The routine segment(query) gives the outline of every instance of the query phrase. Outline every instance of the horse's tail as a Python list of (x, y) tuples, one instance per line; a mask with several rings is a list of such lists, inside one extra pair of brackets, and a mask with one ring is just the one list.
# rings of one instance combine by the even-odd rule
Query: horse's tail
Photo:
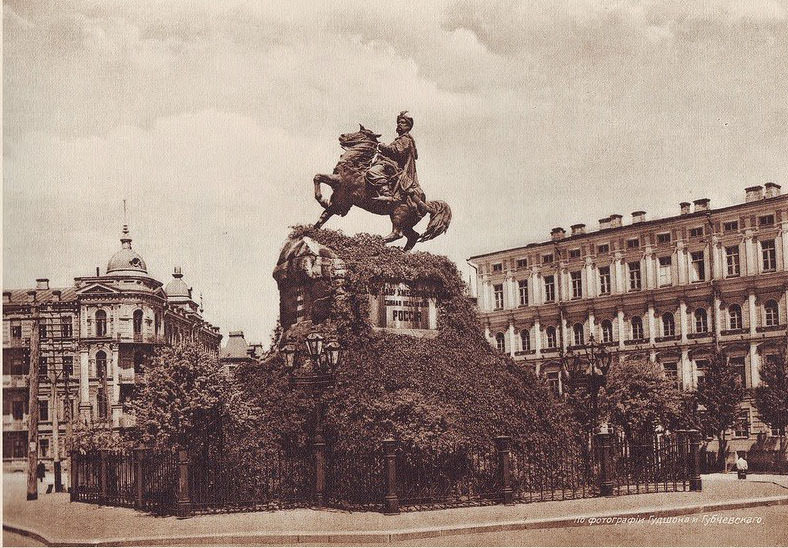
[(430, 219), (428, 225), (423, 233), (417, 241), (424, 242), (432, 239), (446, 232), (450, 224), (452, 216), (451, 210), (449, 206), (446, 202), (439, 200), (434, 201), (427, 201), (425, 205), (430, 215)]

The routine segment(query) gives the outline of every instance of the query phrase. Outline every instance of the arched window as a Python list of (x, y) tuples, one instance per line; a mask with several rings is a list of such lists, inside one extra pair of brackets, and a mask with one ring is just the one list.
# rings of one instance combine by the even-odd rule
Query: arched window
[(669, 312), (662, 314), (662, 321), (663, 337), (671, 337), (675, 336), (675, 324), (674, 315)]
[(636, 340), (644, 338), (642, 319), (638, 316), (636, 316), (631, 319), (632, 339)]
[(546, 338), (547, 348), (553, 349), (557, 347), (556, 328), (551, 326), (546, 329)]
[(729, 322), (729, 329), (742, 329), (742, 311), (739, 305), (734, 304), (728, 308)]
[(106, 377), (107, 371), (107, 359), (105, 351), (100, 351), (96, 353), (96, 376), (100, 378)]
[(523, 351), (530, 351), (530, 335), (528, 329), (524, 329), (520, 331), (521, 346)]
[(584, 329), (582, 323), (576, 323), (573, 327), (574, 345), (584, 345)]
[(161, 320), (160, 316), (158, 312), (156, 312), (154, 316), (154, 335), (159, 338), (160, 334)]
[(779, 310), (777, 302), (773, 300), (769, 300), (764, 304), (765, 320), (765, 326), (775, 326), (779, 325)]
[(604, 343), (613, 342), (613, 328), (611, 320), (604, 320), (601, 325), (602, 337), (602, 342)]
[(708, 330), (708, 326), (707, 315), (706, 310), (702, 308), (698, 308), (695, 312), (695, 333), (706, 333)]
[(504, 334), (499, 332), (500, 333), (497, 333), (495, 337), (496, 343), (496, 347), (499, 351), (504, 352), (505, 350), (505, 338)]
[(141, 335), (142, 331), (143, 311), (138, 309), (133, 312), (133, 329), (134, 335)]
[(107, 335), (107, 317), (106, 312), (102, 310), (98, 310), (95, 315), (96, 327), (96, 337), (103, 337)]

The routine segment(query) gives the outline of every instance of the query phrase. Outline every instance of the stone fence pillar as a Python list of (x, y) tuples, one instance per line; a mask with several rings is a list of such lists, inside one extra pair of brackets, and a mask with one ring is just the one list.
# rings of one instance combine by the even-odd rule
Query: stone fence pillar
[(383, 445), (385, 466), (385, 483), (384, 514), (399, 514), (399, 503), (396, 488), (397, 477), (396, 476), (396, 446), (397, 442), (393, 439), (389, 438), (383, 441)]
[(702, 491), (702, 481), (700, 475), (700, 437), (701, 439), (700, 431), (694, 429), (689, 431), (689, 486), (691, 491)]
[(501, 487), (501, 495), (503, 503), (508, 505), (513, 504), (513, 491), (511, 485), (511, 479), (510, 444), (511, 438), (508, 436), (499, 436), (495, 438), (498, 461), (498, 477)]
[(186, 450), (180, 449), (178, 452), (178, 477), (176, 497), (176, 513), (178, 517), (186, 517), (190, 514), (191, 508), (191, 502), (189, 486), (189, 458)]

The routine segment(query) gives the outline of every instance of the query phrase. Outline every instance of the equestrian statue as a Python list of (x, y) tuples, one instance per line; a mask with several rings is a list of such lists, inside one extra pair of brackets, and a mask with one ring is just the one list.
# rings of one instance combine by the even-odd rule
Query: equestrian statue
[[(428, 241), (446, 232), (451, 220), (451, 209), (447, 203), (439, 200), (428, 201), (418, 182), (415, 163), (418, 156), (414, 140), (410, 133), (414, 120), (404, 111), (397, 116), (397, 137), (389, 146), (378, 142), (380, 136), (360, 124), (357, 132), (341, 134), (338, 141), (344, 150), (331, 175), (318, 174), (313, 178), (315, 198), (324, 209), (314, 228), (319, 228), (335, 214), (345, 216), (354, 205), (377, 215), (388, 215), (392, 223), (392, 232), (383, 239), (388, 243), (406, 237), (405, 250), (410, 250), (418, 242)], [(428, 212), (430, 216), (428, 224), (423, 234), (417, 233), (413, 228)], [(332, 187), (332, 194), (328, 200), (321, 195), (321, 183)]]

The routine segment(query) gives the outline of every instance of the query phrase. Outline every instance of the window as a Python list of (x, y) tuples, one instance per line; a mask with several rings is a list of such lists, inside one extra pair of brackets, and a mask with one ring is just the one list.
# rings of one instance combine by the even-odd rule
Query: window
[(770, 215), (766, 215), (758, 217), (758, 221), (759, 227), (764, 227), (773, 226), (774, 224), (774, 216), (775, 215), (771, 214)]
[(770, 327), (779, 325), (779, 312), (778, 303), (773, 300), (769, 300), (764, 304), (765, 320), (765, 326)]
[(65, 316), (61, 318), (61, 338), (70, 338), (73, 336), (73, 332), (72, 317), (70, 316)]
[(580, 271), (570, 272), (572, 290), (572, 294), (573, 298), (582, 298), (582, 277)]
[(659, 273), (658, 275), (659, 279), (659, 283), (660, 287), (672, 285), (672, 272), (671, 274), (672, 259), (669, 255), (665, 257), (659, 257)]
[(133, 312), (133, 329), (134, 335), (141, 335), (142, 331), (143, 311), (138, 309)]
[(612, 322), (608, 320), (604, 320), (601, 325), (602, 339), (602, 343), (608, 343), (613, 341), (613, 331)]
[(107, 332), (107, 322), (106, 312), (102, 310), (98, 310), (95, 315), (96, 327), (96, 337), (102, 337), (106, 336)]
[(145, 357), (143, 351), (137, 351), (134, 355), (134, 366), (133, 364), (135, 375), (142, 375), (144, 371), (144, 361)]
[(639, 238), (634, 238), (632, 239), (628, 239), (627, 242), (627, 248), (630, 249), (635, 249), (640, 247), (640, 242)]
[(569, 258), (572, 259), (580, 258), (581, 254), (581, 250), (579, 249), (573, 249), (569, 250)]
[(692, 264), (691, 273), (692, 278), (691, 281), (696, 282), (705, 280), (705, 276), (704, 253), (702, 250), (697, 252), (691, 252), (691, 260)]
[(726, 255), (727, 276), (740, 276), (740, 267), (739, 246), (732, 246), (730, 247), (726, 247), (725, 251)]
[(519, 304), (522, 306), (528, 305), (528, 280), (519, 280), (518, 282), (519, 300)]
[(558, 395), (560, 394), (560, 385), (559, 372), (555, 371), (553, 372), (547, 372), (546, 376), (549, 389), (555, 394)]
[(576, 323), (573, 328), (574, 345), (584, 345), (584, 329), (582, 324)]
[(705, 381), (705, 373), (708, 367), (708, 360), (696, 360), (695, 364), (696, 368), (696, 379), (697, 377), (696, 386), (699, 390)]
[(729, 307), (728, 310), (729, 321), (728, 324), (729, 329), (733, 330), (742, 328), (742, 311), (739, 305), (734, 304)]
[(11, 338), (14, 339), (21, 339), (22, 337), (22, 329), (21, 325), (11, 325)]
[(39, 338), (43, 340), (48, 338), (48, 331), (47, 327), (48, 327), (46, 323), (40, 323), (39, 328)]
[(73, 376), (73, 356), (63, 356), (63, 369), (64, 375), (69, 376), (69, 377)]
[(503, 284), (496, 284), (493, 286), (494, 294), (494, 301), (496, 310), (503, 309), (504, 305), (504, 301)]
[(527, 259), (525, 258), (521, 258), (516, 260), (516, 268), (520, 269), (521, 268), (526, 268), (527, 266)]
[(597, 252), (600, 254), (604, 254), (609, 253), (610, 247), (609, 249), (609, 244), (599, 244), (597, 248)]
[(99, 387), (97, 391), (97, 404), (96, 408), (97, 412), (99, 418), (107, 418), (108, 414), (108, 407), (107, 394), (103, 387)]
[(632, 262), (628, 263), (629, 277), (629, 290), (637, 290), (641, 289), (641, 279), (640, 262)]
[(158, 312), (156, 312), (154, 318), (154, 324), (155, 336), (158, 337), (160, 333), (161, 320)]
[(742, 386), (745, 387), (747, 386), (746, 380), (745, 359), (742, 355), (742, 357), (731, 357), (729, 363), (736, 373)]
[(39, 449), (40, 457), (47, 458), (49, 457), (49, 439), (40, 439), (39, 442)]
[(492, 271), (495, 272), (502, 272), (502, 263), (496, 263), (492, 265)]
[(669, 362), (663, 364), (663, 368), (665, 377), (671, 381), (675, 387), (679, 388), (678, 367), (677, 362)]
[(749, 437), (750, 425), (750, 418), (749, 409), (742, 409), (739, 413), (736, 422), (734, 426), (734, 437), (745, 438)]
[(694, 314), (695, 322), (695, 333), (706, 333), (708, 330), (708, 326), (707, 315), (706, 310), (702, 308), (697, 308)]
[(636, 316), (631, 319), (631, 323), (632, 339), (635, 340), (643, 339), (644, 337), (643, 326), (641, 318)]
[(557, 342), (556, 331), (555, 327), (550, 326), (546, 330), (546, 338), (547, 348), (553, 349), (557, 347)]
[(674, 315), (669, 312), (662, 314), (662, 328), (664, 337), (671, 337), (675, 336), (675, 324)]
[(26, 408), (26, 401), (20, 400), (14, 400), (12, 403), (12, 416), (14, 420), (23, 420), (24, 415), (27, 411)]
[(528, 329), (524, 329), (520, 331), (521, 346), (523, 351), (530, 351), (530, 335)]
[(698, 227), (690, 228), (689, 233), (689, 237), (692, 238), (699, 238), (703, 237), (703, 235), (704, 231), (702, 226)]
[(739, 227), (738, 221), (734, 220), (734, 221), (723, 222), (723, 228), (724, 232), (728, 233), (729, 232), (734, 232), (738, 231), (738, 225)]
[(660, 233), (656, 235), (658, 245), (659, 244), (669, 244), (671, 241), (671, 235), (668, 231), (667, 233)]
[(106, 354), (103, 350), (96, 353), (96, 376), (100, 378), (105, 378), (107, 373), (107, 361)]
[(39, 377), (47, 377), (48, 375), (48, 362), (47, 357), (39, 357)]
[(600, 294), (610, 294), (611, 290), (611, 283), (610, 266), (604, 267), (599, 267), (600, 290)]
[(545, 302), (553, 302), (555, 299), (555, 289), (554, 276), (544, 276), (545, 290)]
[(542, 263), (545, 264), (549, 264), (553, 262), (553, 255), (551, 254), (546, 254), (542, 256)]
[(505, 338), (504, 334), (499, 332), (500, 333), (497, 333), (495, 337), (496, 343), (496, 347), (499, 351), (504, 352), (505, 352)]
[(39, 410), (39, 420), (44, 422), (49, 421), (49, 406), (47, 400), (39, 400), (38, 404)]
[(763, 265), (763, 271), (767, 272), (776, 271), (776, 258), (775, 241), (773, 240), (761, 241)]

